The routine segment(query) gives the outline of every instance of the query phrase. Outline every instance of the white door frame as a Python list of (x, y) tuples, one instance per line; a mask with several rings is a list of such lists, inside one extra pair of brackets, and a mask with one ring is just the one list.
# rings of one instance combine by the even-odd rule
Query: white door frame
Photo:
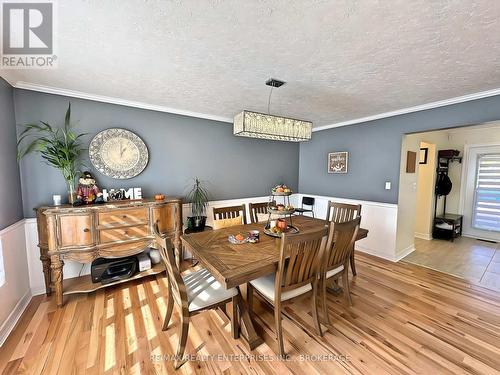
[[(460, 192), (459, 201), (459, 214), (464, 215), (465, 209), (467, 198), (471, 193), (468, 182), (470, 172), (471, 159), (474, 154), (471, 149), (479, 148), (500, 147), (500, 142), (495, 142), (493, 143), (469, 144), (464, 144), (464, 155), (462, 161), (463, 169), (462, 167), (461, 180)], [(468, 225), (465, 224), (472, 218), (467, 218), (464, 216), (463, 225), (463, 236), (470, 237), (487, 240), (499, 240), (494, 238), (485, 237), (471, 233), (467, 231)], [(480, 231), (486, 233), (489, 231)]]

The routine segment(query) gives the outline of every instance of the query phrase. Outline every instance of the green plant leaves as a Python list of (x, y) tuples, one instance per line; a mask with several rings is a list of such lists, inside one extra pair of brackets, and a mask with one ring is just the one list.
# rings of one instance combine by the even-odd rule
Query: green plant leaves
[(69, 103), (65, 116), (63, 128), (54, 128), (49, 123), (42, 121), (35, 124), (26, 124), (20, 135), (17, 143), (18, 147), (17, 157), (18, 161), (26, 155), (35, 152), (40, 154), (45, 163), (60, 170), (65, 180), (74, 182), (76, 176), (79, 171), (80, 157), (85, 149), (81, 143), (81, 139), (86, 133), (76, 134), (71, 127), (71, 103)]

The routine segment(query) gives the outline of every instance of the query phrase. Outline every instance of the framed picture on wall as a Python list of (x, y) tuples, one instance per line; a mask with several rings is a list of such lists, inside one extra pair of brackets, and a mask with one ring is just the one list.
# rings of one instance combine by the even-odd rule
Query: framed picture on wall
[(420, 151), (419, 164), (427, 164), (428, 152), (428, 148), (420, 148)]
[(344, 174), (348, 172), (348, 152), (342, 151), (344, 152), (332, 152), (328, 154), (328, 173), (337, 173)]

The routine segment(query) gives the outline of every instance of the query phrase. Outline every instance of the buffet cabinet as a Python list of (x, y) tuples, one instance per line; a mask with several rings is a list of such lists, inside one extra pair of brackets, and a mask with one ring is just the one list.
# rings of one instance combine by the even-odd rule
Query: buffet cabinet
[[(124, 201), (79, 207), (65, 206), (48, 206), (35, 209), (36, 213), (39, 239), (40, 257), (42, 262), (47, 296), (54, 292), (57, 305), (62, 307), (64, 294), (88, 292), (104, 287), (102, 284), (92, 284), (90, 275), (64, 280), (63, 286), (63, 269), (65, 260), (71, 260), (86, 264), (98, 258), (112, 258), (128, 256), (140, 253), (147, 247), (157, 248), (154, 237), (153, 226), (158, 221), (159, 231), (171, 237), (176, 250), (177, 259), (180, 259), (182, 224), (182, 203), (179, 198), (167, 198), (163, 200), (146, 200)], [(135, 279), (164, 271), (164, 264), (157, 264), (152, 269), (134, 275)]]

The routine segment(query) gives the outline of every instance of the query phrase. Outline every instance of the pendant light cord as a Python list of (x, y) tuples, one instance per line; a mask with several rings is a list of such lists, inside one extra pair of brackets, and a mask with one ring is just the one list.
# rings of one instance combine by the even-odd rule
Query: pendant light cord
[(271, 98), (273, 90), (274, 87), (272, 85), (271, 87), (268, 99), (268, 113), (270, 116), (270, 106)]

